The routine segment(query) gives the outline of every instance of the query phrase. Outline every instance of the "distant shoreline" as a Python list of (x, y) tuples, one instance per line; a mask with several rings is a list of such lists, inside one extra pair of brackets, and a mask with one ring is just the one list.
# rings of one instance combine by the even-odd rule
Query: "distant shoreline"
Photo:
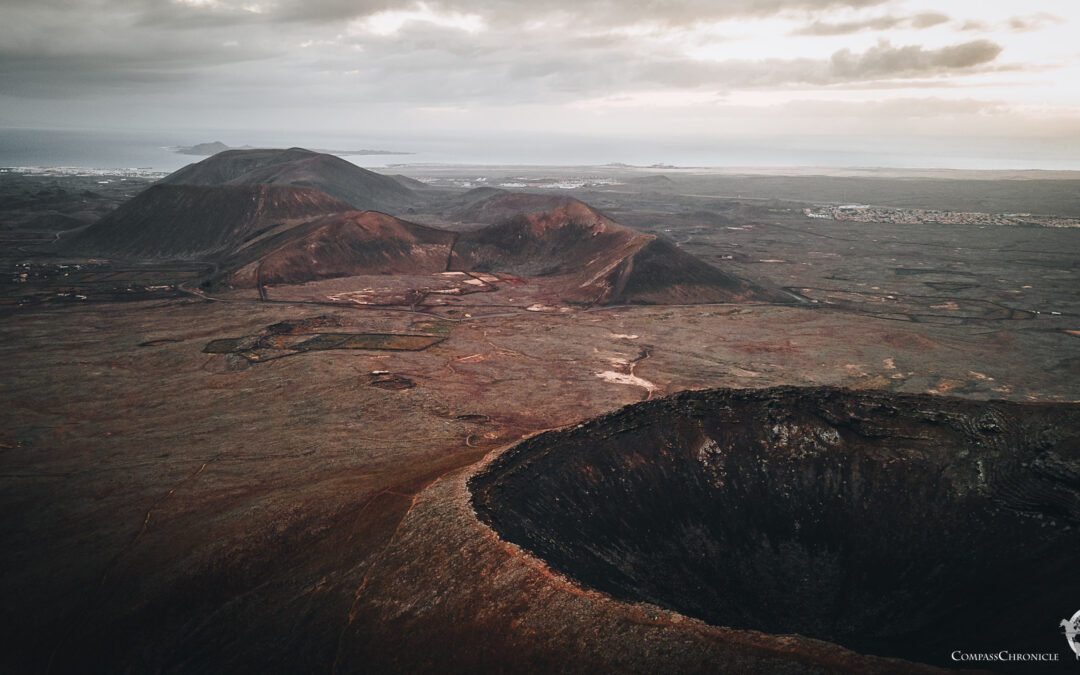
[[(933, 179), (963, 181), (1080, 181), (1080, 171), (1053, 169), (967, 169), (860, 167), (795, 167), (679, 166), (661, 169), (623, 164), (491, 164), (419, 162), (415, 163), (392, 163), (372, 169), (380, 173), (403, 172), (414, 176), (435, 177), (471, 177), (475, 174), (502, 172), (511, 175), (522, 172), (541, 172), (567, 178), (602, 175), (607, 177), (632, 176), (709, 176), (732, 178), (845, 178), (882, 179)], [(101, 175), (160, 178), (176, 170), (137, 165), (97, 166), (41, 163), (0, 165), (0, 174), (51, 175)]]

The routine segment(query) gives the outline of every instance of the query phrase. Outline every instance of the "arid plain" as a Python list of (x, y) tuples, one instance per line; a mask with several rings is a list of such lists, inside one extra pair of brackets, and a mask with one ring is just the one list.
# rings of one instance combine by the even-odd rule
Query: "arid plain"
[[(94, 231), (81, 229), (144, 189), (150, 180), (4, 175), (2, 319), (0, 581), (9, 619), (2, 669), (25, 672), (332, 672), (526, 670), (544, 671), (915, 672), (932, 666), (865, 654), (814, 637), (715, 625), (656, 603), (628, 601), (594, 588), (507, 539), (476, 515), (468, 481), (518, 440), (678, 392), (712, 388), (837, 387), (860, 392), (921, 395), (924, 408), (939, 397), (1058, 404), (1080, 401), (1080, 229), (1066, 227), (875, 223), (809, 218), (807, 207), (848, 204), (1080, 217), (1080, 181), (1070, 175), (761, 176), (637, 168), (412, 167), (362, 198), (405, 221), (454, 233), (445, 267), (341, 273), (302, 281), (288, 276), (299, 264), (282, 238), (296, 229), (253, 229), (238, 249), (208, 257), (93, 253), (64, 244)], [(480, 228), (502, 218), (476, 205), (503, 204), (500, 190), (535, 194), (550, 215), (572, 198), (592, 207), (587, 215), (621, 257), (600, 260), (592, 249), (559, 273), (496, 269), (492, 252), (511, 250)], [(1075, 472), (1080, 448), (1073, 426), (1056, 449)], [(329, 250), (322, 236), (336, 221), (310, 227), (299, 250)], [(669, 267), (689, 276), (674, 292), (653, 283)], [(1073, 579), (1030, 578), (1031, 589), (1077, 588)], [(586, 303), (565, 279), (598, 268), (571, 285), (601, 294)], [(1065, 645), (1054, 625), (1065, 614), (1046, 617), (1048, 641)], [(1074, 528), (1075, 504), (1048, 528)], [(561, 240), (541, 253), (552, 256), (579, 245)], [(263, 240), (275, 258), (246, 258)], [(684, 254), (723, 274), (699, 272)], [(698, 291), (707, 286), (731, 294), (729, 300)], [(252, 271), (285, 275), (271, 284)], [(1063, 468), (1065, 490), (1079, 489)]]

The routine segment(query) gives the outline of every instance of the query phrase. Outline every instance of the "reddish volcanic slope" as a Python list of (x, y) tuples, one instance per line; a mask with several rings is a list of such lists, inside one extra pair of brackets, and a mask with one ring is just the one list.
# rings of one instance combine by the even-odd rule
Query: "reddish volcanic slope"
[[(743, 302), (790, 302), (792, 298), (712, 267), (666, 241), (619, 224), (580, 201), (563, 197), (499, 192), (469, 201), (458, 215), (464, 219), (494, 223), (477, 231), (458, 233), (411, 223), (374, 211), (355, 211), (347, 203), (314, 188), (267, 184), (284, 177), (325, 182), (349, 174), (355, 166), (337, 174), (339, 159), (298, 150), (277, 153), (293, 159), (250, 169), (251, 164), (266, 160), (266, 151), (238, 151), (252, 156), (219, 153), (228, 161), (208, 172), (219, 180), (245, 168), (250, 170), (225, 185), (160, 184), (149, 188), (89, 228), (61, 243), (63, 251), (138, 258), (211, 259), (221, 262), (219, 282), (238, 287), (295, 284), (330, 278), (378, 274), (430, 274), (443, 271), (498, 272), (543, 279), (542, 285), (561, 301), (578, 304), (689, 304)], [(247, 177), (266, 182), (252, 185), (230, 183)]]
[(563, 197), (525, 194), (499, 194), (473, 204), (458, 213), (465, 220), (497, 223), (481, 230), (463, 234), (454, 247), (451, 270), (508, 272), (521, 276), (557, 277), (562, 300), (589, 304), (689, 304), (755, 301), (790, 302), (792, 298), (779, 291), (768, 289), (717, 269), (657, 237), (622, 226), (578, 200)]
[(693, 304), (739, 302), (791, 302), (791, 297), (718, 270), (665, 241), (621, 225), (575, 199), (537, 195), (499, 193), (471, 204), (461, 215), (470, 220), (490, 219), (499, 221), (481, 230), (459, 234), (407, 222), (375, 212), (349, 212), (262, 236), (237, 250), (223, 265), (225, 283), (241, 288), (267, 284), (297, 284), (327, 278), (376, 274), (427, 274), (444, 271), (503, 272), (522, 277), (543, 278), (545, 284), (561, 301), (579, 304)]
[(263, 232), (305, 222), (325, 214), (350, 210), (349, 205), (315, 189), (286, 186), (257, 185), (215, 186), (185, 185), (155, 185), (142, 192), (82, 232), (62, 241), (61, 248), (66, 251), (139, 258), (208, 258), (233, 249)]
[(455, 234), (447, 231), (407, 222), (381, 213), (352, 211), (326, 217), (254, 242), (241, 248), (226, 262), (225, 267), (236, 271), (228, 278), (232, 285), (246, 287), (259, 283), (280, 284), (293, 284), (327, 278), (369, 274), (430, 274), (445, 271)]
[(233, 150), (222, 152), (197, 163), (184, 167), (161, 181), (165, 184), (209, 185), (274, 184), (317, 188), (357, 209), (392, 210), (415, 201), (416, 195), (398, 180), (359, 167), (339, 157), (298, 148), (285, 150)]

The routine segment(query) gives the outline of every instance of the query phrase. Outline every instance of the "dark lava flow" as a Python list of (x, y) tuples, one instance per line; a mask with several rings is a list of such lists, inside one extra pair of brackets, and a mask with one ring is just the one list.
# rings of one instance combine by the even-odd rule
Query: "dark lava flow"
[(529, 550), (566, 575), (623, 600), (650, 602), (719, 625), (825, 639), (865, 653), (951, 666), (990, 666), (1004, 670), (1033, 668), (1033, 663), (955, 663), (951, 652), (1056, 652), (1063, 666), (1074, 659), (1057, 624), (1080, 609), (1080, 536), (1080, 405), (981, 402), (942, 397), (786, 387), (756, 391), (720, 390), (689, 392), (628, 407), (572, 428), (542, 434), (521, 442), (470, 481), (476, 512), (504, 538)]

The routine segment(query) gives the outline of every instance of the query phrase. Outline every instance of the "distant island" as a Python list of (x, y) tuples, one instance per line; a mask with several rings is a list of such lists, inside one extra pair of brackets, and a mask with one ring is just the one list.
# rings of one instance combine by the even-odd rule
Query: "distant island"
[[(255, 149), (250, 145), (231, 147), (219, 141), (215, 141), (184, 147), (177, 147), (173, 149), (176, 153), (197, 156), (210, 156), (226, 150), (244, 150)], [(321, 153), (341, 156), (342, 155), (409, 155), (415, 153), (375, 149), (345, 150), (337, 150), (319, 149), (313, 151)]]

